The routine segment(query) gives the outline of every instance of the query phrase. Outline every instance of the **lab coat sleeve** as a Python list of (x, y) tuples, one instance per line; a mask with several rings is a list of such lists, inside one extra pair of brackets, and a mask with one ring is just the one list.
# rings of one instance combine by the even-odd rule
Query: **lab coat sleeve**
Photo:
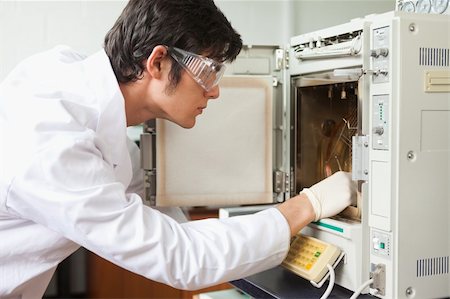
[(54, 138), (34, 156), (31, 163), (17, 175), (9, 190), (6, 204), (11, 213), (43, 225), (122, 267), (156, 281), (164, 283), (180, 289), (196, 289), (244, 277), (280, 264), (286, 255), (289, 247), (289, 228), (287, 222), (278, 210), (273, 208), (253, 215), (234, 217), (225, 220), (211, 219), (180, 224), (171, 218), (142, 204), (141, 198), (135, 193), (126, 193), (126, 187), (115, 180), (113, 167), (103, 160), (102, 154), (95, 145), (95, 136), (94, 132), (66, 132)]

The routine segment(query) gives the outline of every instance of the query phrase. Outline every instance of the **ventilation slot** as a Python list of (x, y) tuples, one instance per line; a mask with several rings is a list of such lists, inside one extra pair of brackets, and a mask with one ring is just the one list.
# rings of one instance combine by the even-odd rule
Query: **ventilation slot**
[(450, 51), (449, 49), (439, 48), (420, 48), (419, 59), (419, 65), (434, 66), (444, 66), (448, 67), (449, 65), (449, 59)]
[(417, 260), (417, 277), (422, 277), (427, 276), (447, 274), (449, 273), (449, 258), (448, 256), (446, 257), (429, 258), (425, 259)]

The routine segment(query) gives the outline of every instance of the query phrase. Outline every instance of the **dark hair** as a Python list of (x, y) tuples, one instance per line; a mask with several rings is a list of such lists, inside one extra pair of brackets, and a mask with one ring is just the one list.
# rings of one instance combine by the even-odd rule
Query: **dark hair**
[[(104, 47), (118, 81), (124, 83), (141, 79), (144, 67), (143, 63), (149, 56), (156, 45), (163, 45), (175, 47), (199, 54), (207, 53), (210, 58), (220, 61), (233, 61), (239, 53), (242, 47), (242, 41), (240, 35), (236, 32), (223, 14), (216, 6), (212, 0), (130, 0), (112, 28), (106, 35)], [(171, 86), (175, 88), (180, 79), (182, 67), (173, 62), (169, 77)]]

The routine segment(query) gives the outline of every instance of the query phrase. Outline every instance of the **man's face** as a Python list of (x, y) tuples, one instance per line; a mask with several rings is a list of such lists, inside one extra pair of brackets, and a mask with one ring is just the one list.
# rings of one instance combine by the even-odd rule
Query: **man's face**
[(209, 100), (218, 98), (219, 94), (219, 87), (216, 85), (207, 90), (199, 84), (187, 70), (183, 69), (178, 83), (174, 88), (170, 83), (169, 76), (171, 69), (173, 63), (179, 63), (172, 60), (168, 55), (166, 46), (156, 46), (146, 63), (146, 69), (142, 79), (131, 83), (121, 85), (121, 89), (125, 99), (125, 107), (127, 119), (127, 125), (136, 125), (151, 119), (160, 118), (169, 120), (185, 128), (192, 128), (195, 124), (197, 116), (201, 114), (206, 107)]
[(165, 112), (167, 115), (165, 118), (185, 128), (192, 128), (195, 124), (197, 116), (203, 113), (203, 111), (207, 106), (209, 100), (218, 98), (219, 94), (219, 87), (216, 86), (207, 91), (196, 82), (186, 71), (182, 71), (180, 80), (178, 84), (174, 89), (170, 89), (167, 84), (164, 91), (166, 98), (165, 102), (161, 103)]

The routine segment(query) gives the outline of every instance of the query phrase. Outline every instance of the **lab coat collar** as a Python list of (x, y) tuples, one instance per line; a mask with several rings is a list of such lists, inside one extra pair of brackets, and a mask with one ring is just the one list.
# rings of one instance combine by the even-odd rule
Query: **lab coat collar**
[(87, 83), (97, 99), (99, 107), (99, 117), (96, 132), (108, 150), (104, 159), (113, 164), (114, 168), (119, 163), (128, 152), (125, 152), (127, 134), (126, 125), (125, 102), (106, 52), (102, 50), (94, 54), (83, 61), (84, 67), (86, 74)]

